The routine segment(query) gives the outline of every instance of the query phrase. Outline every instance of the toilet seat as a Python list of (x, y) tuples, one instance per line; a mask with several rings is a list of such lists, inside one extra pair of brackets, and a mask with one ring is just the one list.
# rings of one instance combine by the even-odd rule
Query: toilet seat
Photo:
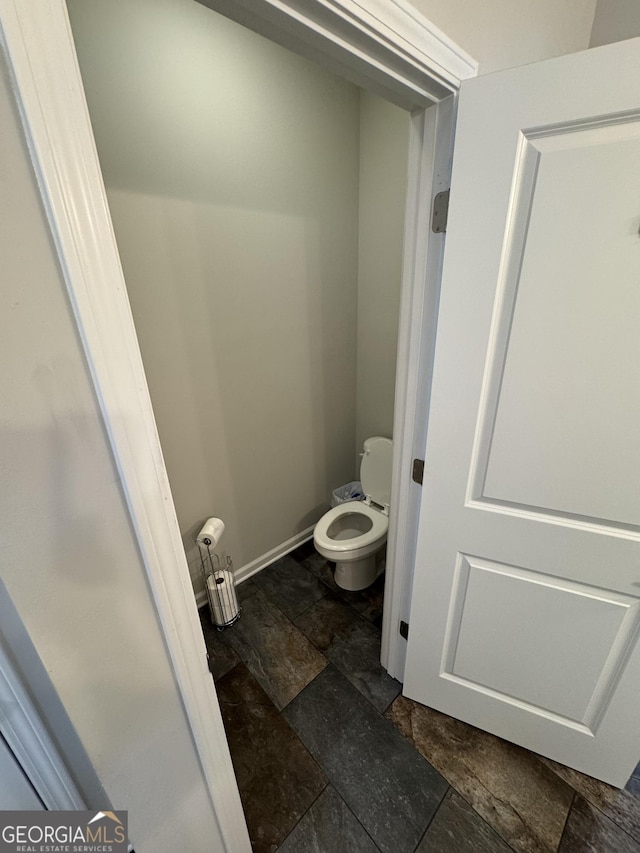
[[(347, 552), (352, 554), (355, 559), (362, 549), (368, 549), (385, 539), (388, 531), (388, 516), (381, 511), (373, 508), (364, 502), (353, 501), (339, 505), (328, 511), (318, 522), (314, 531), (314, 540), (316, 545), (337, 555)], [(329, 529), (334, 522), (349, 514), (356, 514), (364, 516), (371, 522), (371, 528), (365, 532), (349, 538), (334, 539), (329, 536)]]

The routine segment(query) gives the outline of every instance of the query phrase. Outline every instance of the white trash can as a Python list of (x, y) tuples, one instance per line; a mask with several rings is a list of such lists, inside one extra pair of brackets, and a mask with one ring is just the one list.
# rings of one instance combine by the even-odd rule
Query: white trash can
[(330, 504), (332, 508), (344, 503), (352, 501), (360, 501), (364, 500), (364, 495), (361, 482), (357, 481), (353, 481), (333, 490)]

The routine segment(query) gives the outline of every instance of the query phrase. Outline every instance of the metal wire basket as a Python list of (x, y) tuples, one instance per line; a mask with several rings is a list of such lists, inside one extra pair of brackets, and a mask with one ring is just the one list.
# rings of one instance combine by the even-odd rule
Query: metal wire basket
[(239, 617), (240, 613), (231, 557), (227, 556), (224, 567), (218, 555), (214, 553), (206, 545), (206, 553), (201, 546), (200, 551), (201, 563), (212, 623), (220, 630), (233, 625)]

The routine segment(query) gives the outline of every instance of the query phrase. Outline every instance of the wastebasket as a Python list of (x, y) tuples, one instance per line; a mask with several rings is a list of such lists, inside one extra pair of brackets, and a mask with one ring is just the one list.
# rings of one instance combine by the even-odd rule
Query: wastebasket
[(361, 482), (357, 481), (353, 481), (333, 490), (330, 503), (332, 508), (344, 503), (352, 501), (360, 501), (364, 500), (364, 495)]

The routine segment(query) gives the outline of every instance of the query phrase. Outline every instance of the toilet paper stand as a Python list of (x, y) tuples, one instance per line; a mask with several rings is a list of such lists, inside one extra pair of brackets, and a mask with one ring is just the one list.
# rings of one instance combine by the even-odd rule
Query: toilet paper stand
[(199, 546), (201, 564), (212, 624), (216, 626), (218, 630), (222, 630), (234, 624), (240, 616), (240, 609), (238, 602), (233, 569), (232, 559), (227, 555), (224, 567), (218, 555), (212, 552), (209, 546)]

